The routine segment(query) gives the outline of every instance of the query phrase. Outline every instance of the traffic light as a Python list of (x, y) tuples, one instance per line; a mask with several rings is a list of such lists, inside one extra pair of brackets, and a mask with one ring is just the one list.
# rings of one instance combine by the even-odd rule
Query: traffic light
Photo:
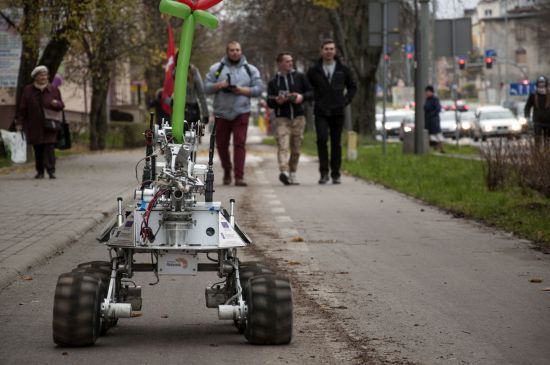
[(529, 80), (528, 79), (524, 79), (522, 82), (523, 85), (529, 85)]
[(464, 58), (460, 58), (458, 61), (459, 67), (460, 70), (464, 70), (465, 68), (466, 62)]
[(386, 64), (389, 64), (390, 58), (389, 54), (386, 53), (384, 56), (384, 61), (385, 59)]
[(486, 67), (487, 69), (491, 69), (493, 65), (493, 59), (490, 57), (486, 57), (485, 61)]

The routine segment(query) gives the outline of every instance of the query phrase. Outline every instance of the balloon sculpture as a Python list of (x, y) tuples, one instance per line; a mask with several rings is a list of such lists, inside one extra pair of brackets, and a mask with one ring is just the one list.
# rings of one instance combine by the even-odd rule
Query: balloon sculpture
[(161, 0), (160, 7), (161, 12), (184, 20), (183, 30), (180, 41), (175, 81), (175, 87), (173, 101), (172, 128), (173, 137), (176, 142), (181, 143), (183, 139), (183, 129), (187, 87), (189, 63), (190, 63), (191, 49), (193, 41), (196, 22), (210, 29), (215, 29), (218, 25), (218, 19), (213, 15), (205, 11), (206, 10), (222, 1), (223, 0), (201, 0), (197, 1), (187, 0)]

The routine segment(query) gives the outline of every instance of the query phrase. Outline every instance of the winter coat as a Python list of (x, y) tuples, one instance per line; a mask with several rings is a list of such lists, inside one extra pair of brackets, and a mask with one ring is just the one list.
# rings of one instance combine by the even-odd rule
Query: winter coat
[(545, 95), (543, 95), (535, 92), (530, 94), (525, 105), (524, 114), (527, 119), (530, 114), (531, 108), (533, 108), (533, 120), (535, 123), (546, 124), (550, 125), (550, 91)]
[(295, 92), (303, 95), (304, 101), (312, 100), (313, 96), (313, 91), (307, 79), (303, 73), (294, 70), (285, 76), (278, 72), (273, 79), (268, 84), (268, 99), (267, 103), (270, 108), (274, 109), (276, 117), (282, 117), (290, 119), (304, 115), (303, 103), (299, 104), (295, 104), (290, 101), (283, 104), (278, 104), (275, 99), (279, 94), (280, 91), (285, 91), (289, 93)]
[(430, 134), (436, 134), (441, 133), (440, 120), (441, 105), (438, 98), (434, 96), (426, 99), (424, 106), (425, 122), (425, 129), (427, 129)]
[[(315, 103), (314, 110), (314, 115), (324, 116), (343, 115), (345, 106), (351, 102), (357, 88), (350, 69), (336, 58), (334, 72), (329, 82), (322, 67), (322, 58), (308, 70), (307, 75), (309, 82), (313, 88), (314, 92), (314, 99)], [(344, 93), (345, 89), (348, 92)]]
[[(42, 91), (34, 86), (34, 84), (30, 84), (24, 87), (21, 97), (20, 106), (17, 115), (17, 124), (21, 126), (26, 134), (27, 142), (32, 145), (43, 144), (51, 144), (56, 143), (57, 135), (57, 131), (46, 131), (44, 127), (44, 113), (43, 108), (61, 111), (64, 107), (60, 92), (58, 88), (50, 84)], [(51, 105), (54, 98), (59, 102), (57, 106)]]
[[(212, 65), (205, 79), (205, 90), (207, 94), (215, 94), (213, 107), (215, 116), (230, 120), (236, 119), (239, 115), (250, 112), (250, 98), (260, 96), (264, 88), (258, 69), (252, 65), (248, 64), (245, 57), (241, 55), (241, 59), (238, 64), (234, 65), (225, 57), (219, 62)], [(230, 74), (231, 85), (242, 87), (249, 87), (251, 90), (251, 97), (221, 90), (215, 91), (214, 84), (227, 79)], [(222, 62), (224, 65), (218, 76), (217, 74), (219, 69)]]

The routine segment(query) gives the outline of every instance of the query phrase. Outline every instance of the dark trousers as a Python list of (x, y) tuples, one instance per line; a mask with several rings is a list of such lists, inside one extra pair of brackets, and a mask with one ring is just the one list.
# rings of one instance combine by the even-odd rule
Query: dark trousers
[(232, 133), (234, 150), (233, 156), (234, 166), (234, 173), (235, 179), (243, 179), (244, 175), (244, 168), (246, 153), (245, 147), (250, 113), (244, 113), (231, 120), (220, 118), (216, 118), (216, 144), (223, 169), (227, 172), (231, 172), (232, 168), (231, 160), (229, 150), (229, 144)]
[(537, 147), (545, 147), (550, 148), (550, 123), (535, 123), (534, 126), (535, 143)]
[(44, 174), (44, 168), (50, 174), (55, 173), (55, 144), (37, 144), (33, 146), (35, 158), (35, 165), (36, 171), (40, 174)]
[(318, 156), (320, 162), (320, 166), (319, 170), (322, 176), (329, 174), (329, 156), (327, 143), (330, 135), (330, 162), (331, 178), (340, 178), (340, 172), (341, 162), (342, 156), (341, 135), (344, 123), (344, 116), (340, 115), (327, 117), (315, 115), (315, 125), (317, 137)]

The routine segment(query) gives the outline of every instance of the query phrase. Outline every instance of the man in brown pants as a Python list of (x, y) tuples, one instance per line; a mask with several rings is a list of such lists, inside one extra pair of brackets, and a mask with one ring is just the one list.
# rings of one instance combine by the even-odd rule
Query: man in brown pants
[(280, 173), (279, 178), (282, 183), (286, 185), (299, 184), (296, 175), (305, 124), (303, 102), (312, 99), (313, 93), (310, 85), (304, 74), (293, 69), (293, 59), (291, 54), (287, 52), (281, 52), (276, 59), (278, 68), (278, 72), (268, 85), (268, 103), (269, 107), (274, 109), (276, 118), (275, 120), (277, 141), (278, 145), (278, 160)]

